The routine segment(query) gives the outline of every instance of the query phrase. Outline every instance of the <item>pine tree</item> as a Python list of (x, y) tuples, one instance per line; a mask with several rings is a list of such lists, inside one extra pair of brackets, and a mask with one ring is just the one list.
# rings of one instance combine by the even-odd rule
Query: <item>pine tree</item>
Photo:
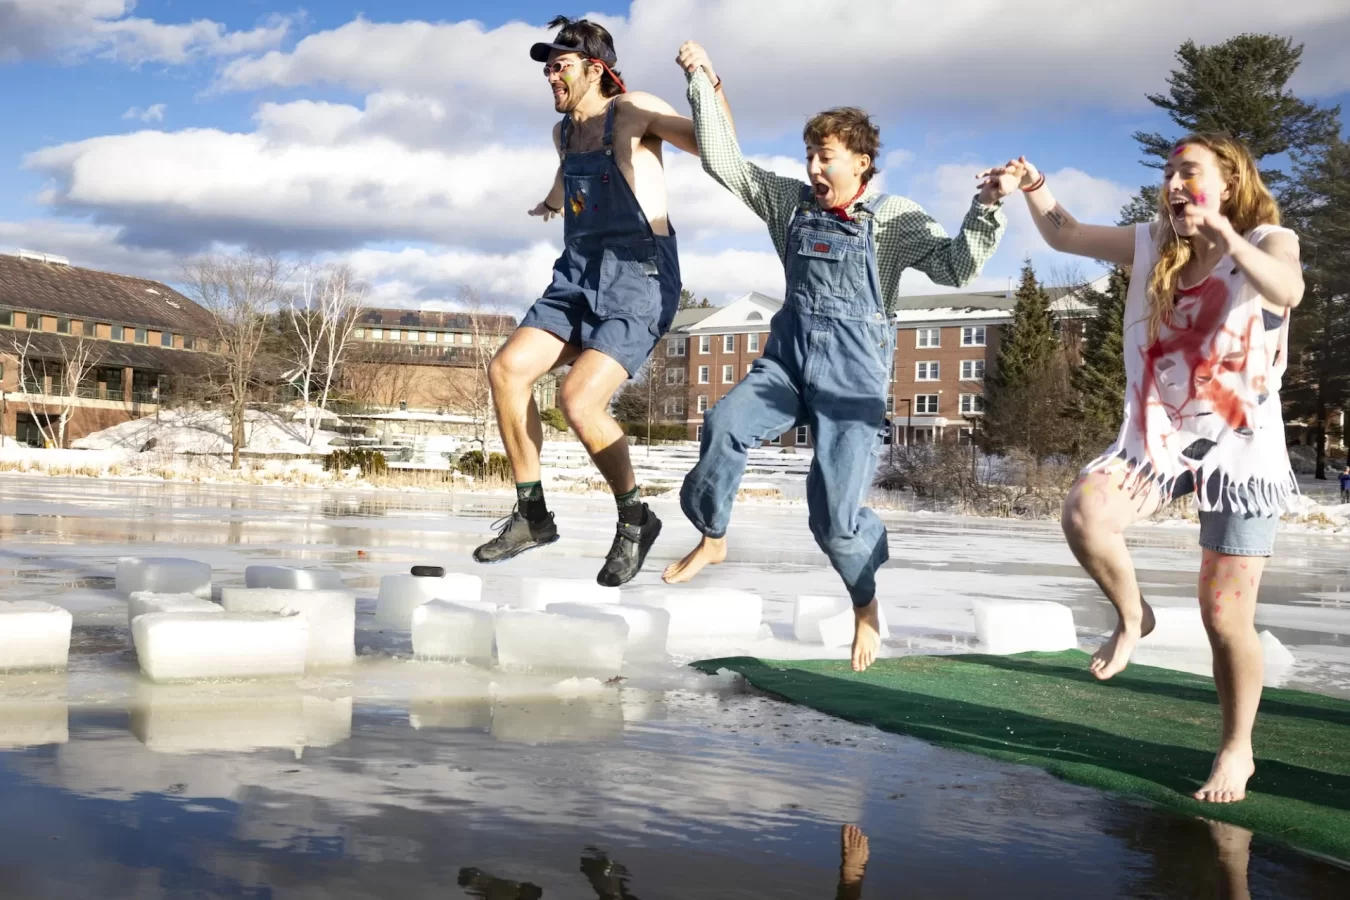
[(1083, 344), (1083, 363), (1072, 372), (1073, 397), (1064, 412), (1081, 430), (1081, 445), (1088, 447), (1105, 445), (1117, 435), (1122, 421), (1126, 379), (1123, 350), (1124, 312), (1129, 279), (1123, 267), (1116, 267), (1111, 270), (1106, 293), (1093, 290), (1083, 299), (1096, 304), (1096, 314), (1086, 325)]
[(711, 308), (712, 305), (709, 300), (705, 297), (700, 300), (696, 300), (693, 292), (686, 288), (682, 288), (680, 294), (678, 309), (683, 310), (700, 308), (704, 309)]
[[(1166, 111), (1173, 122), (1187, 132), (1219, 131), (1241, 140), (1259, 163), (1263, 158), (1292, 151), (1296, 154), (1329, 141), (1339, 133), (1338, 107), (1322, 108), (1293, 96), (1285, 87), (1300, 64), (1303, 48), (1288, 38), (1271, 35), (1243, 34), (1213, 46), (1199, 46), (1188, 39), (1175, 53), (1181, 67), (1170, 72), (1168, 93), (1148, 95), (1149, 102)], [(1161, 169), (1177, 140), (1158, 133), (1136, 132), (1134, 137), (1146, 155), (1145, 165)], [(1264, 169), (1261, 174), (1270, 185), (1281, 185), (1287, 178), (1279, 169)]]
[(1291, 315), (1291, 363), (1283, 395), (1288, 419), (1302, 419), (1312, 425), (1317, 456), (1315, 476), (1325, 479), (1328, 426), (1334, 412), (1350, 402), (1350, 143), (1337, 138), (1301, 163), (1292, 196), (1289, 224), (1300, 233), (1301, 256), (1305, 269), (1305, 291), (1302, 303)]
[(1063, 383), (1064, 359), (1048, 294), (1038, 281), (1028, 258), (1024, 263), (1012, 323), (1001, 336), (995, 372), (987, 378), (986, 433), (993, 447), (1027, 449), (1037, 460), (1061, 448), (1056, 445), (1062, 432), (1060, 414), (1067, 383)]

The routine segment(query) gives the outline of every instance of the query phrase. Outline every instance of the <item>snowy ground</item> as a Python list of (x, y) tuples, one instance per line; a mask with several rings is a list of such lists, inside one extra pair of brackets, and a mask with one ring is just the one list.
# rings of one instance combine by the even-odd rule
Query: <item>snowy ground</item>
[[(0, 599), (41, 599), (62, 604), (76, 615), (69, 673), (0, 676), (0, 749), (0, 785), (0, 803), (22, 814), (0, 817), (0, 865), (34, 897), (302, 896), (344, 898), (459, 896), (465, 867), (543, 886), (547, 897), (737, 898), (833, 896), (840, 825), (856, 821), (872, 839), (866, 896), (985, 896), (996, 879), (1001, 896), (1079, 896), (1090, 878), (1094, 896), (1187, 898), (1211, 892), (1247, 836), (1061, 783), (1038, 771), (952, 753), (741, 692), (735, 679), (700, 676), (678, 664), (689, 657), (738, 652), (780, 657), (842, 655), (791, 640), (791, 601), (798, 593), (837, 593), (840, 585), (809, 537), (803, 509), (768, 504), (737, 508), (730, 560), (702, 582), (757, 591), (765, 598), (765, 634), (741, 645), (684, 646), (669, 665), (629, 670), (619, 687), (544, 675), (525, 677), (411, 659), (406, 635), (381, 633), (371, 615), (379, 578), (423, 562), (484, 575), (488, 594), (508, 600), (525, 574), (592, 579), (613, 533), (610, 501), (556, 495), (562, 542), (496, 568), (475, 568), (468, 554), (510, 504), (505, 495), (322, 490), (0, 475)], [(140, 680), (128, 641), (124, 602), (111, 591), (115, 560), (127, 554), (191, 557), (213, 565), (217, 587), (241, 584), (247, 564), (335, 565), (359, 597), (358, 662), (351, 670), (299, 680), (154, 686)], [(886, 653), (961, 651), (975, 646), (970, 604), (978, 597), (1060, 600), (1072, 607), (1085, 649), (1108, 627), (1108, 611), (1066, 550), (1055, 525), (888, 513), (893, 559), (879, 577), (891, 631)], [(1350, 560), (1344, 537), (1298, 534), (1283, 538), (1264, 590), (1260, 621), (1294, 651), (1298, 664), (1281, 681), (1350, 696)], [(1187, 606), (1197, 558), (1194, 529), (1142, 527), (1132, 539), (1147, 593), (1159, 605)], [(1350, 873), (1256, 839), (1248, 870), (1253, 896), (1346, 897)], [(685, 551), (696, 537), (668, 497), (652, 501), (668, 526), (636, 588), (657, 586), (659, 568)], [(532, 896), (470, 884), (467, 897)], [(1168, 664), (1195, 668), (1204, 661), (1183, 653)]]

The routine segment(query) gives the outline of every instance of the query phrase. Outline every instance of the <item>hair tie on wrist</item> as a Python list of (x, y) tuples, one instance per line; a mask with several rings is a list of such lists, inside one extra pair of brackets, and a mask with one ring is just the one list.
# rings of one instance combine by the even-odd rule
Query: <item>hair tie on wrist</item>
[(1030, 193), (1040, 189), (1045, 184), (1046, 178), (1044, 173), (1040, 173), (1040, 176), (1034, 184), (1030, 186), (1021, 188), (1024, 193)]
[(551, 206), (545, 202), (544, 205), (547, 210), (556, 214), (562, 214), (562, 206), (556, 208)]

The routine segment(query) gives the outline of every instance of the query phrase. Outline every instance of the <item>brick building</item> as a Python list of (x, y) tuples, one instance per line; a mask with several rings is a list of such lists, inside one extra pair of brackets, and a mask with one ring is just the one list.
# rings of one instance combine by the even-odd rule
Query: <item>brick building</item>
[(155, 412), (176, 377), (201, 374), (207, 369), (201, 352), (214, 331), (211, 314), (174, 290), (158, 282), (71, 266), (64, 258), (22, 251), (16, 256), (0, 254), (0, 435), (4, 440), (38, 446), (52, 442), (62, 412), (68, 413), (65, 441)]
[[(887, 410), (895, 443), (926, 442), (945, 439), (968, 440), (983, 413), (984, 381), (996, 364), (1000, 334), (1012, 321), (1015, 299), (1010, 292), (970, 292), (902, 297), (896, 316), (897, 340)], [(665, 421), (686, 424), (690, 440), (700, 438), (704, 413), (743, 379), (768, 340), (769, 319), (782, 307), (782, 301), (752, 292), (722, 308), (682, 310), (653, 355), (667, 394), (661, 409)], [(1081, 323), (1094, 311), (1071, 291), (1050, 289), (1055, 312), (1066, 336), (1081, 334)], [(773, 445), (810, 446), (809, 428), (801, 425), (766, 443)]]

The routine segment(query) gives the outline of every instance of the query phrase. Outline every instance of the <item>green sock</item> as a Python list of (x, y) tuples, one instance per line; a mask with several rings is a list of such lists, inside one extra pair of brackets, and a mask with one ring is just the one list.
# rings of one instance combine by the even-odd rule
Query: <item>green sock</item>
[(644, 511), (640, 496), (640, 488), (636, 487), (631, 490), (622, 494), (616, 494), (619, 521), (624, 524), (641, 525), (644, 518)]
[(543, 495), (542, 482), (538, 481), (531, 482), (516, 483), (517, 499), (521, 502), (536, 500), (543, 500)]

